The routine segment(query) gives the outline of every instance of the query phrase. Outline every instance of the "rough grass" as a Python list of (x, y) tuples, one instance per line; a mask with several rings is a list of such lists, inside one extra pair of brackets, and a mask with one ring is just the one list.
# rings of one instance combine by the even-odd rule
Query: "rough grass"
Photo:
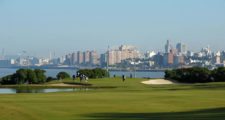
[[(144, 79), (128, 79), (124, 82), (119, 78), (104, 79), (89, 80), (89, 83), (99, 87), (104, 86), (113, 87), (109, 89), (96, 89), (88, 91), (74, 92), (46, 93), (30, 94), (31, 93), (21, 94), (0, 95), (0, 120), (138, 120), (161, 119), (171, 120), (178, 119), (211, 119), (220, 120), (225, 119), (225, 83), (194, 84), (190, 85), (145, 85), (140, 83)], [(65, 80), (64, 82), (73, 82), (70, 80)]]

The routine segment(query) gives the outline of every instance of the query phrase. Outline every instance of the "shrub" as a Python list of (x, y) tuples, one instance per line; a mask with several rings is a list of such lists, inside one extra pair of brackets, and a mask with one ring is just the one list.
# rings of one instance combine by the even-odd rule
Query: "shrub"
[(47, 77), (46, 82), (48, 82), (52, 81), (57, 80), (57, 78), (51, 77)]
[(70, 75), (66, 72), (59, 72), (56, 76), (58, 80), (68, 78), (70, 78)]

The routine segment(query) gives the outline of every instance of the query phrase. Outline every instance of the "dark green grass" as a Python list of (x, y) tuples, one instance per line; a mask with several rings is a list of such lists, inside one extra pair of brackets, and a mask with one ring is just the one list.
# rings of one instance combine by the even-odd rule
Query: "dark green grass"
[[(101, 88), (99, 89), (94, 89), (89, 91), (73, 92), (48, 93), (30, 94), (31, 93), (24, 94), (18, 94), (0, 95), (0, 120), (94, 120), (140, 120), (163, 119), (165, 120), (186, 119), (190, 120), (195, 119), (210, 119), (221, 120), (225, 119), (225, 83), (216, 83), (180, 85), (145, 85), (140, 83), (144, 79), (128, 79), (124, 82), (119, 78), (103, 79), (89, 80), (89, 83), (95, 87)], [(101, 89), (102, 85), (110, 88), (107, 89)], [(70, 80), (65, 80), (64, 82), (73, 82)]]

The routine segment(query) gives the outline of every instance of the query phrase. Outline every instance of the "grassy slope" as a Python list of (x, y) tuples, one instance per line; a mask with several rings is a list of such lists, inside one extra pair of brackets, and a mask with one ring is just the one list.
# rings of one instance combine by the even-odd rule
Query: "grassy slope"
[(22, 94), (0, 95), (0, 120), (66, 120), (80, 120), (84, 119), (87, 120), (92, 119), (101, 120), (116, 120), (120, 119), (135, 120), (164, 119), (194, 119), (192, 118), (201, 119), (225, 119), (225, 83), (219, 83), (187, 85), (174, 85), (154, 86), (144, 85), (139, 82), (144, 79), (132, 79), (127, 80), (123, 83), (120, 79), (100, 79), (98, 80), (89, 80), (89, 83), (99, 86), (115, 86), (118, 88), (108, 89), (100, 89), (89, 91), (77, 92), (30, 94)]

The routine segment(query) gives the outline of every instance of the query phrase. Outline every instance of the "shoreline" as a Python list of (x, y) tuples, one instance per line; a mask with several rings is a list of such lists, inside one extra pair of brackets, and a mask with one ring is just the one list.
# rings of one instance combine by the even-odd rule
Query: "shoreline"
[[(73, 70), (86, 69), (92, 69), (97, 67), (86, 67), (82, 68), (74, 67), (67, 66), (69, 67), (65, 67), (49, 66), (39, 66), (41, 67), (37, 66), (15, 66), (13, 67), (0, 67), (0, 69), (60, 69), (58, 70), (63, 69)], [(120, 69), (109, 69), (109, 71), (114, 72), (121, 72), (119, 71), (124, 72), (166, 72), (164, 71), (169, 69), (138, 69), (134, 71), (135, 70)]]
[(62, 83), (56, 83), (52, 84), (25, 84), (17, 85), (19, 84), (15, 85), (0, 85), (0, 88), (12, 88), (25, 87), (29, 87), (44, 88), (73, 88), (88, 87), (92, 87), (92, 85), (90, 84), (76, 84)]
[(65, 88), (91, 88), (96, 89), (103, 88), (101, 89), (114, 88), (118, 88), (115, 86), (96, 86), (92, 84), (77, 84), (61, 83), (54, 83), (52, 84), (32, 84), (24, 85), (26, 84), (18, 85), (0, 85), (0, 89), (3, 88), (33, 88), (37, 89), (41, 88), (39, 89), (44, 88), (60, 88), (58, 89)]

